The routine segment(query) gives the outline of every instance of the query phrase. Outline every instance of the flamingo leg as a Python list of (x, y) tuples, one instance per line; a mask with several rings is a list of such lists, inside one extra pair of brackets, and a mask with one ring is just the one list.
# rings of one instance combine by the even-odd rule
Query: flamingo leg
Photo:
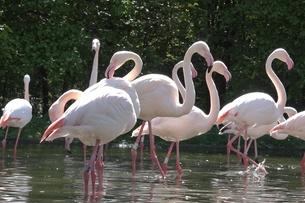
[(176, 168), (178, 175), (178, 177), (181, 177), (182, 173), (182, 168), (180, 162), (180, 158), (179, 141), (177, 141), (176, 144)]
[(95, 195), (95, 179), (96, 181), (95, 169), (94, 165), (97, 155), (98, 150), (99, 148), (99, 144), (100, 140), (97, 140), (95, 145), (89, 162), (85, 167), (84, 174), (83, 172), (84, 178), (84, 192), (87, 197), (88, 193), (88, 189), (89, 177), (89, 172), (91, 171), (92, 191), (94, 197)]
[(14, 153), (13, 151), (14, 158), (16, 158), (17, 150), (17, 148), (20, 136), (22, 128), (19, 128), (17, 136), (14, 147)]
[[(242, 153), (233, 147), (232, 143), (236, 140), (239, 135), (235, 135), (228, 144), (230, 144), (230, 149), (234, 152), (238, 154), (244, 159), (246, 159), (257, 167), (260, 167), (259, 164), (258, 164), (253, 160), (246, 156), (244, 156), (246, 155)], [(264, 169), (263, 169), (266, 174), (268, 172)]]
[[(240, 151), (240, 150), (241, 146), (240, 148), (241, 144), (241, 136), (238, 137), (237, 150)], [(239, 154), (237, 154), (238, 159), (240, 160), (241, 158)]]
[(101, 145), (99, 148), (96, 161), (95, 166), (97, 170), (99, 186), (99, 188), (100, 192), (103, 188), (102, 186), (103, 182), (103, 178), (104, 162), (103, 152), (104, 150), (104, 145)]
[(165, 178), (165, 175), (160, 164), (158, 159), (157, 156), (155, 148), (154, 134), (153, 136), (152, 132), (151, 123), (152, 122), (148, 121), (149, 130), (150, 144), (150, 155), (153, 162), (154, 163), (156, 164), (163, 178), (164, 176)]
[(138, 146), (141, 138), (144, 126), (146, 121), (143, 121), (138, 135), (134, 144), (132, 147), (131, 151), (132, 159), (132, 174), (135, 175), (136, 167), (137, 151)]
[(2, 141), (2, 146), (4, 152), (6, 147), (6, 142), (9, 128), (9, 126), (7, 126), (5, 136), (3, 140)]
[(249, 148), (250, 148), (253, 141), (253, 139), (250, 139), (248, 142), (245, 138), (244, 141), (244, 153), (245, 157), (247, 157), (246, 159), (243, 159), (243, 163), (246, 169), (248, 167), (248, 154)]
[(167, 165), (172, 151), (173, 147), (175, 144), (175, 142), (172, 142), (169, 148), (166, 156), (162, 165), (162, 169), (163, 169), (165, 175), (167, 173), (168, 165)]

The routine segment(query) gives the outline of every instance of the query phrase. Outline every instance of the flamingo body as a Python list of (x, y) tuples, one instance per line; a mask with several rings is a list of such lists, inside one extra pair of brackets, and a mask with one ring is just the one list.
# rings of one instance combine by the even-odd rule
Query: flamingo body
[[(3, 125), (2, 126), (2, 127), (6, 127), (8, 126), (13, 127), (22, 128), (30, 122), (32, 117), (32, 107), (30, 103), (26, 100), (24, 99), (16, 98), (7, 103), (3, 111), (3, 118), (8, 118), (6, 119), (1, 119), (1, 124), (7, 120), (7, 123)], [(14, 119), (9, 119), (12, 118)]]
[(251, 92), (253, 93), (248, 93), (241, 96), (236, 99), (232, 102), (223, 107), (219, 113), (217, 121), (218, 123), (222, 123), (226, 121), (233, 121), (243, 126), (264, 125), (272, 123), (277, 120), (278, 120), (281, 115), (273, 98), (269, 95), (265, 93), (259, 92)]
[[(52, 131), (48, 131), (50, 135), (43, 136), (42, 141), (45, 140), (50, 141), (59, 137), (68, 137), (79, 138), (85, 145), (94, 146), (97, 139), (100, 140), (100, 144), (105, 144), (111, 141), (120, 135), (125, 133), (132, 129), (136, 121), (137, 116), (135, 108), (139, 113), (139, 105), (134, 107), (134, 103), (139, 104), (138, 98), (132, 98), (129, 93), (133, 92), (133, 95), (137, 95), (135, 91), (128, 82), (119, 78), (115, 79), (105, 79), (84, 91), (80, 98), (73, 103), (66, 111), (63, 116), (57, 122), (63, 118), (63, 125), (59, 128), (54, 128), (56, 125), (56, 121), (52, 127)], [(117, 83), (120, 88), (125, 83), (125, 90), (110, 86)]]
[(131, 82), (133, 87), (135, 88), (139, 96), (139, 100), (141, 105), (141, 109), (142, 109), (140, 113), (139, 118), (143, 120), (150, 120), (158, 116), (162, 116), (175, 115), (176, 109), (179, 105), (179, 93), (177, 87), (175, 83), (172, 79), (167, 76), (159, 74), (149, 74), (138, 78)]

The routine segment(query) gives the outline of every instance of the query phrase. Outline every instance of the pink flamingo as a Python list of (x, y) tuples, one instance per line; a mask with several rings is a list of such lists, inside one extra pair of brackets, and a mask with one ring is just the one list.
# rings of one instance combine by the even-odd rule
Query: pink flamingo
[[(263, 125), (267, 125), (272, 123), (280, 119), (284, 112), (284, 107), (286, 103), (287, 98), (285, 89), (283, 85), (280, 80), (274, 72), (271, 65), (273, 60), (276, 58), (286, 63), (288, 67), (288, 70), (292, 69), (294, 64), (288, 53), (284, 49), (280, 48), (273, 51), (268, 57), (266, 63), (266, 73), (273, 83), (276, 89), (278, 97), (278, 101), (276, 103), (271, 96), (265, 93), (259, 92), (254, 92), (245, 94), (237, 98), (233, 101), (222, 108), (219, 113), (216, 123), (218, 125), (222, 123), (226, 123), (232, 121), (236, 123), (243, 132), (243, 133), (247, 138), (247, 132), (248, 128), (252, 126)], [(228, 143), (228, 148), (240, 155), (246, 160), (248, 160), (237, 150), (233, 149), (232, 144), (239, 135), (235, 135)], [(255, 163), (254, 161), (250, 159), (251, 163)]]
[(0, 127), (5, 128), (7, 128), (6, 131), (4, 139), (2, 141), (2, 146), (4, 151), (6, 147), (6, 141), (8, 133), (9, 127), (14, 127), (19, 128), (14, 148), (14, 157), (16, 157), (18, 143), (22, 128), (28, 124), (31, 120), (32, 116), (32, 107), (30, 103), (29, 102), (29, 90), (30, 76), (26, 74), (24, 77), (24, 99), (17, 98), (12, 100), (6, 104), (5, 108), (4, 106), (3, 114), (0, 120)]
[[(205, 133), (211, 129), (215, 122), (217, 118), (220, 107), (218, 92), (215, 84), (212, 78), (213, 72), (216, 72), (224, 76), (227, 82), (228, 82), (231, 77), (231, 75), (226, 66), (223, 62), (219, 61), (214, 61), (211, 71), (207, 70), (205, 76), (206, 81), (210, 94), (210, 110), (208, 114), (204, 113), (199, 107), (193, 106), (191, 111), (187, 114), (183, 115), (179, 117), (157, 117), (152, 119), (151, 122), (152, 133), (167, 141), (173, 142), (172, 143), (163, 164), (163, 170), (167, 173), (167, 164), (174, 144), (176, 144), (176, 167), (178, 176), (181, 176), (182, 170), (180, 164), (179, 145), (180, 141), (186, 140)], [(173, 78), (176, 82), (180, 92), (183, 98), (185, 98), (185, 90), (178, 78), (177, 74), (177, 70), (183, 65), (183, 60), (173, 67)], [(142, 134), (150, 134), (147, 123), (142, 130)], [(142, 126), (133, 131), (133, 136), (137, 136)]]
[[(240, 127), (233, 122), (231, 122), (226, 125), (221, 129), (220, 130), (219, 134), (223, 134), (228, 133), (236, 135), (239, 135), (243, 137), (245, 142), (244, 153), (246, 156), (253, 141), (254, 143), (254, 151), (255, 155), (254, 157), (256, 161), (258, 156), (257, 145), (256, 140), (264, 135), (269, 134), (269, 131), (280, 122), (285, 121), (285, 119), (283, 115), (280, 120), (267, 125), (262, 125), (252, 126), (247, 129), (247, 137), (246, 138), (241, 129), (238, 128)], [(288, 117), (290, 117), (296, 114), (297, 112), (296, 108), (290, 107), (284, 107), (284, 113), (288, 115)], [(285, 139), (289, 135), (287, 134), (278, 133), (273, 136), (276, 139), (281, 140)], [(248, 143), (248, 138), (250, 138), (249, 142)]]
[[(285, 121), (273, 127), (270, 131), (270, 135), (273, 137), (277, 135), (278, 134), (288, 134), (295, 137), (300, 139), (305, 140), (305, 111), (302, 111), (289, 118)], [(302, 174), (304, 174), (305, 170), (305, 152), (300, 163), (301, 167)]]
[[(120, 135), (126, 133), (132, 129), (136, 122), (137, 117), (140, 111), (140, 107), (138, 97), (136, 92), (129, 82), (120, 78), (112, 78), (110, 79), (104, 79), (85, 90), (81, 95), (64, 113), (60, 118), (55, 121), (47, 128), (42, 137), (40, 142), (45, 141), (43, 140), (50, 141), (60, 137), (68, 137), (77, 138), (86, 145), (94, 147), (87, 170), (84, 171), (84, 187), (85, 195), (89, 194), (88, 193), (89, 171), (91, 176), (93, 196), (95, 195), (95, 182), (96, 178), (95, 171), (95, 166), (98, 173), (102, 173), (102, 160), (98, 158), (101, 156), (101, 150), (99, 150), (99, 146), (110, 142)], [(99, 178), (99, 182), (101, 185), (101, 181)]]
[[(191, 69), (189, 65), (191, 62), (191, 58), (194, 53), (198, 53), (207, 60), (207, 66), (211, 66), (213, 62), (213, 58), (210, 52), (208, 45), (203, 41), (199, 41), (192, 44), (187, 51), (184, 57), (183, 73), (186, 87), (186, 94), (185, 99), (182, 104), (179, 101), (179, 94), (177, 86), (173, 80), (167, 76), (160, 74), (148, 74), (135, 79), (140, 72), (138, 71), (133, 71), (129, 73), (124, 78), (130, 81), (132, 85), (136, 90), (138, 94), (141, 107), (141, 111), (139, 117), (142, 121), (142, 128), (147, 120), (149, 126), (151, 125), (150, 121), (156, 117), (177, 117), (190, 112), (195, 102), (195, 94), (194, 85), (192, 80)], [(105, 73), (106, 77), (111, 77), (118, 68), (126, 62), (126, 60), (122, 60), (116, 57), (113, 57), (110, 64)], [(155, 150), (154, 137), (150, 130), (150, 150), (151, 158), (159, 169), (162, 176), (165, 176), (157, 157)], [(136, 166), (137, 149), (141, 138), (141, 131), (132, 149), (132, 169), (134, 175)], [(127, 59), (133, 59), (136, 67), (139, 63), (139, 59), (131, 57)]]

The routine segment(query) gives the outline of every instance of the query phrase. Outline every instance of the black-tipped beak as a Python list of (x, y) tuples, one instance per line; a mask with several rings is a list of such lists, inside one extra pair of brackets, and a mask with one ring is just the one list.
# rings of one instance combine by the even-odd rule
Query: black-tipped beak
[(210, 71), (211, 71), (213, 66), (208, 66), (208, 73), (210, 73)]

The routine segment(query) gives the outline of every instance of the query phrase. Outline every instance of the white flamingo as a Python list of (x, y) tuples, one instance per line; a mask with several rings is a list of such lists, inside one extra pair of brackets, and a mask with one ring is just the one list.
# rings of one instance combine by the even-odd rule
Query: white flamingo
[(66, 110), (62, 116), (51, 124), (46, 130), (41, 139), (41, 142), (45, 140), (50, 141), (60, 137), (67, 137), (78, 138), (84, 144), (90, 146), (95, 146), (88, 167), (84, 172), (84, 186), (85, 196), (88, 192), (89, 173), (91, 170), (91, 174), (93, 197), (95, 194), (95, 183), (96, 177), (95, 172), (95, 168), (97, 168), (100, 186), (102, 182), (101, 178), (102, 176), (103, 164), (100, 158), (102, 152), (99, 147), (100, 145), (108, 143), (120, 135), (126, 133), (132, 129), (135, 124), (140, 111), (140, 107), (138, 97), (136, 92), (129, 82), (120, 78), (113, 78), (109, 79), (104, 79), (85, 90), (77, 100)]
[[(284, 107), (286, 103), (287, 98), (285, 89), (283, 85), (280, 80), (274, 72), (271, 65), (273, 60), (277, 58), (278, 59), (286, 63), (288, 67), (288, 70), (292, 69), (294, 64), (288, 53), (284, 49), (280, 48), (273, 51), (268, 57), (266, 63), (266, 73), (273, 83), (276, 89), (278, 97), (278, 101), (276, 103), (271, 96), (265, 93), (259, 92), (254, 92), (245, 94), (237, 98), (233, 101), (222, 108), (219, 113), (216, 123), (218, 125), (222, 123), (226, 123), (232, 121), (236, 123), (243, 132), (244, 135), (247, 135), (247, 131), (249, 127), (253, 126), (262, 125), (267, 125), (272, 123), (280, 119), (284, 112)], [(239, 135), (235, 135), (228, 143), (229, 148), (237, 153), (243, 157), (243, 154), (236, 150), (232, 147), (232, 143)], [(251, 163), (255, 163), (254, 161), (250, 159)], [(245, 160), (248, 159), (244, 156)], [(247, 164), (245, 161), (245, 167)]]
[[(227, 82), (228, 82), (231, 77), (231, 75), (226, 66), (223, 62), (219, 61), (215, 61), (211, 70), (207, 70), (205, 76), (206, 81), (208, 89), (210, 93), (210, 110), (208, 114), (204, 113), (199, 107), (193, 106), (191, 111), (189, 113), (179, 117), (157, 117), (152, 119), (151, 122), (152, 133), (167, 141), (172, 142), (166, 157), (163, 164), (163, 169), (166, 173), (167, 169), (167, 164), (174, 144), (176, 144), (176, 167), (179, 177), (182, 173), (182, 169), (180, 165), (179, 149), (179, 145), (180, 141), (186, 140), (205, 133), (211, 129), (215, 122), (217, 118), (220, 107), (218, 92), (215, 84), (212, 77), (213, 72), (216, 72), (224, 76)], [(180, 92), (183, 98), (185, 98), (185, 90), (178, 78), (177, 74), (177, 70), (183, 65), (183, 61), (176, 64), (173, 70), (173, 78), (176, 82)], [(145, 125), (142, 134), (149, 134), (148, 125)], [(133, 131), (133, 136), (137, 136), (139, 132), (141, 127), (139, 127)]]
[(7, 103), (3, 110), (3, 114), (0, 120), (0, 127), (5, 128), (7, 128), (6, 131), (4, 139), (2, 141), (3, 150), (5, 150), (6, 146), (6, 141), (8, 133), (9, 127), (14, 127), (19, 128), (14, 148), (14, 157), (16, 157), (16, 155), (18, 143), (22, 128), (28, 124), (31, 121), (32, 117), (32, 107), (30, 103), (29, 102), (29, 90), (30, 76), (26, 74), (24, 77), (24, 99), (18, 98), (14, 99)]

